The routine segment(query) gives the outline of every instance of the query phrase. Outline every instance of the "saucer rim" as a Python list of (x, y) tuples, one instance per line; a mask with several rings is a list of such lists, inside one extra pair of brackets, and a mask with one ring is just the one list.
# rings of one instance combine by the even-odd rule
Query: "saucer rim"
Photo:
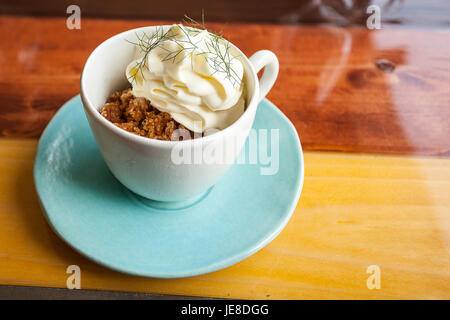
[(285, 227), (292, 216), (299, 202), (304, 182), (304, 158), (301, 143), (296, 128), (285, 114), (268, 99), (264, 98), (260, 103), (265, 102), (282, 117), (294, 133), (299, 157), (300, 174), (297, 175), (296, 184), (297, 188), (295, 196), (286, 212), (288, 212), (276, 228), (262, 237), (255, 245), (219, 261), (215, 263), (181, 272), (164, 273), (139, 271), (116, 265), (100, 259), (93, 255), (85, 252), (80, 248), (71, 240), (63, 236), (53, 223), (41, 195), (40, 187), (39, 168), (39, 159), (44, 147), (43, 146), (45, 140), (52, 128), (55, 124), (54, 119), (64, 113), (72, 104), (77, 103), (77, 98), (82, 105), (81, 96), (78, 94), (65, 102), (55, 114), (44, 130), (39, 140), (33, 166), (33, 176), (36, 192), (47, 223), (60, 239), (81, 255), (98, 264), (112, 270), (125, 274), (144, 277), (164, 279), (171, 279), (191, 277), (211, 273), (229, 267), (247, 258), (262, 249), (278, 236)]

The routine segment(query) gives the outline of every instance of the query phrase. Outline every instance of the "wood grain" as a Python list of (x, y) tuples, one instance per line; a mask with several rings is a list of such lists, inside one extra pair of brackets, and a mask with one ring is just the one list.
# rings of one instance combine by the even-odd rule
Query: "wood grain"
[[(272, 243), (251, 257), (231, 267), (209, 274), (186, 279), (162, 280), (129, 276), (106, 269), (80, 256), (57, 237), (47, 224), (41, 211), (32, 181), (32, 169), (37, 141), (33, 139), (4, 139), (0, 140), (0, 263), (0, 284), (58, 287), (66, 287), (66, 268), (74, 263), (81, 268), (81, 285), (83, 289), (97, 289), (236, 298), (271, 299), (424, 299), (432, 298), (450, 299), (450, 159), (309, 152), (305, 152), (306, 177), (301, 199), (288, 225)], [(379, 265), (381, 272), (381, 289), (369, 290), (365, 284), (369, 275), (365, 272), (370, 265)]]
[(349, 24), (365, 26), (369, 15), (366, 11), (369, 5), (378, 5), (381, 10), (381, 20), (383, 25), (394, 25), (411, 26), (424, 28), (435, 27), (449, 27), (448, 13), (450, 9), (450, 3), (446, 0), (359, 0), (355, 1), (341, 0), (251, 0), (241, 1), (219, 0), (212, 1), (200, 0), (190, 0), (188, 4), (183, 0), (159, 1), (137, 0), (128, 0), (124, 6), (122, 0), (43, 0), (39, 1), (19, 0), (10, 1), (0, 0), (0, 12), (5, 14), (67, 17), (66, 8), (71, 5), (78, 5), (81, 10), (83, 17), (137, 19), (180, 19), (185, 13), (200, 21), (203, 8), (208, 21), (275, 23), (320, 23)]
[[(213, 29), (223, 29), (226, 35), (249, 56), (259, 49), (270, 49), (278, 55), (281, 67), (278, 81), (268, 96), (291, 120), (297, 128), (304, 148), (308, 150), (327, 150), (438, 155), (450, 156), (450, 35), (450, 31), (404, 29), (370, 30), (359, 28), (307, 27), (289, 25), (227, 24), (210, 24)], [(164, 23), (160, 21), (143, 21), (107, 20), (82, 18), (81, 30), (67, 30), (64, 18), (33, 18), (0, 16), (0, 106), (0, 135), (12, 137), (37, 137), (55, 112), (64, 102), (79, 92), (79, 78), (83, 65), (89, 54), (100, 42), (119, 32), (141, 26)], [(380, 60), (395, 68), (390, 72)]]

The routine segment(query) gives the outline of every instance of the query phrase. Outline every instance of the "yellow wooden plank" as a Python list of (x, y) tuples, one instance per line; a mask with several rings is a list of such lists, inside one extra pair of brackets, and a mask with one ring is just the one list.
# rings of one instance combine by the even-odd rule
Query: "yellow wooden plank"
[[(301, 199), (290, 222), (278, 238), (258, 253), (236, 265), (220, 271), (192, 278), (168, 280), (142, 278), (118, 273), (96, 265), (73, 251), (51, 231), (44, 218), (33, 186), (32, 169), (37, 140), (0, 139), (0, 284), (66, 287), (66, 267), (75, 263), (81, 267), (81, 284), (83, 289), (100, 289), (203, 296), (242, 298), (333, 299), (450, 298), (450, 159), (312, 152), (305, 152), (305, 181)], [(370, 265), (379, 265), (381, 272), (381, 289), (368, 290), (366, 283), (368, 276), (365, 269)]]

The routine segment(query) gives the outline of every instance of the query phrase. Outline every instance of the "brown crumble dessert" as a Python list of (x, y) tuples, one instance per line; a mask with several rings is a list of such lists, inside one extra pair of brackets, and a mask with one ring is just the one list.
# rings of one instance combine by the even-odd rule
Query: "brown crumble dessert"
[[(161, 140), (171, 140), (173, 132), (178, 129), (184, 129), (190, 134), (191, 138), (194, 137), (193, 132), (189, 130), (172, 118), (169, 113), (161, 112), (152, 106), (149, 100), (140, 97), (136, 98), (132, 93), (131, 88), (124, 90), (115, 92), (108, 98), (107, 102), (100, 111), (101, 115), (120, 128), (132, 133), (149, 138)], [(175, 140), (183, 140), (183, 135), (178, 136), (174, 136)]]

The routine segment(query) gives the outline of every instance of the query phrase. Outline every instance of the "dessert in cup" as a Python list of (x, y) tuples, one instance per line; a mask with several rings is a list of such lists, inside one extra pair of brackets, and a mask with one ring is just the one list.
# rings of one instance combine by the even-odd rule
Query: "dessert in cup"
[[(267, 50), (261, 50), (248, 58), (235, 46), (220, 36), (205, 29), (178, 24), (174, 25), (145, 27), (127, 31), (110, 38), (97, 47), (87, 60), (81, 78), (81, 95), (86, 115), (100, 150), (113, 175), (130, 190), (146, 198), (161, 201), (182, 201), (202, 194), (217, 182), (233, 162), (245, 142), (253, 123), (258, 104), (273, 86), (278, 73), (278, 61), (275, 55)], [(265, 67), (262, 77), (258, 79), (257, 72)]]

